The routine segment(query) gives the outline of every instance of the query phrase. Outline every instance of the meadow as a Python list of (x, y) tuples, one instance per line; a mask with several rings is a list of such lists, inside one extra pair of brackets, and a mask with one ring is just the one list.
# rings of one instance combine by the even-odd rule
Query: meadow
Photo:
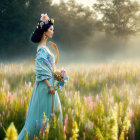
[[(63, 66), (66, 69), (69, 80), (67, 84), (63, 87), (62, 91), (58, 91), (62, 107), (64, 121), (64, 125), (58, 125), (57, 120), (57, 113), (52, 121), (52, 125), (50, 127), (47, 121), (44, 116), (45, 125), (46, 127), (39, 133), (39, 137), (35, 136), (33, 140), (48, 140), (94, 140), (140, 140), (140, 64), (131, 62), (109, 62), (111, 63), (89, 64), (74, 64)], [(22, 63), (18, 64), (14, 63), (4, 64), (0, 64), (0, 140), (16, 140), (18, 134), (22, 128), (24, 124), (26, 118), (26, 114), (31, 95), (33, 90), (33, 86), (35, 82), (34, 63)], [(62, 66), (57, 66), (58, 71)], [(27, 140), (29, 139), (27, 134), (26, 139)]]

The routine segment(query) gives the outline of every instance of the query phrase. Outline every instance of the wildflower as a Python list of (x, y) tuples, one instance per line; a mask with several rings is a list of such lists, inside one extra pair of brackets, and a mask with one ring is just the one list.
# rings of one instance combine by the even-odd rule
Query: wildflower
[(96, 100), (99, 101), (99, 95), (97, 93), (96, 98)]
[(51, 112), (51, 117), (54, 117), (55, 115), (54, 111), (52, 114)]
[(45, 129), (45, 124), (43, 123), (41, 127), (41, 131), (42, 133)]
[(68, 121), (68, 114), (66, 114), (66, 118), (64, 120), (64, 124), (67, 125)]
[(17, 138), (18, 134), (13, 122), (12, 121), (6, 132), (6, 136), (5, 140), (17, 140)]
[(8, 98), (11, 99), (11, 96), (12, 98), (11, 92), (8, 91)]
[(44, 111), (43, 114), (43, 120), (42, 121), (41, 132), (43, 132), (45, 128), (46, 120), (46, 116)]
[(85, 125), (85, 130), (87, 130), (87, 125)]
[(45, 130), (45, 132), (48, 136), (49, 130), (49, 122), (47, 122), (47, 126)]
[(24, 99), (21, 98), (20, 100), (20, 104), (23, 105), (24, 103)]
[(90, 128), (90, 124), (87, 122), (85, 126), (85, 130), (86, 130)]
[(66, 135), (67, 130), (65, 124), (64, 127), (64, 132)]
[(46, 116), (44, 111), (43, 114), (43, 121), (42, 121), (45, 125), (46, 121)]
[(130, 120), (132, 120), (133, 114), (133, 112), (130, 108), (129, 112), (129, 116)]
[(114, 100), (114, 98), (112, 97), (110, 97), (110, 103), (113, 104)]
[(92, 97), (90, 96), (88, 96), (87, 101), (89, 103), (93, 102), (92, 101)]
[(86, 140), (86, 136), (84, 131), (83, 134), (83, 140)]
[(92, 127), (94, 127), (94, 122), (92, 122)]
[(73, 129), (72, 130), (73, 134), (72, 138), (75, 140), (77, 140), (79, 130), (78, 127), (76, 120), (75, 122), (74, 120), (73, 125)]

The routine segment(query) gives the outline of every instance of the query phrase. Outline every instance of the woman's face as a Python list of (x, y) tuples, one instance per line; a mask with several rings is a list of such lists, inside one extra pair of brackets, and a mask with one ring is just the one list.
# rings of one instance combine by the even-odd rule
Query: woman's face
[(49, 38), (53, 38), (52, 37), (54, 33), (54, 28), (52, 24), (47, 31), (46, 34)]

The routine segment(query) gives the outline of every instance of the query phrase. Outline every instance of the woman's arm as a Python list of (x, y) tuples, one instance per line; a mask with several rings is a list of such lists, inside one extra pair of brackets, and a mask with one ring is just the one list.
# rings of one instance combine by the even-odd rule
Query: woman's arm
[(47, 79), (42, 80), (47, 84), (49, 88), (52, 95), (55, 94), (55, 91), (53, 87), (52, 87)]
[(57, 45), (51, 41), (47, 42), (52, 46), (56, 53), (55, 66), (58, 62), (59, 58), (59, 51)]
[(46, 79), (42, 80), (47, 84), (50, 89), (51, 86), (48, 80)]
[(58, 63), (59, 57), (59, 52), (57, 48), (56, 54), (55, 65)]

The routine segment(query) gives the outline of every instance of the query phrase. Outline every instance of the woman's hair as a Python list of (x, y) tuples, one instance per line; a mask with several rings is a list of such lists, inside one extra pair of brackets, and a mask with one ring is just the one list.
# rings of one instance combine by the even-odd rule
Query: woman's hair
[(39, 43), (41, 40), (43, 33), (48, 30), (51, 25), (54, 25), (54, 19), (50, 18), (52, 19), (49, 18), (47, 14), (41, 14), (42, 17), (41, 18), (39, 21), (37, 26), (35, 30), (32, 34), (31, 37), (31, 41), (34, 43)]

